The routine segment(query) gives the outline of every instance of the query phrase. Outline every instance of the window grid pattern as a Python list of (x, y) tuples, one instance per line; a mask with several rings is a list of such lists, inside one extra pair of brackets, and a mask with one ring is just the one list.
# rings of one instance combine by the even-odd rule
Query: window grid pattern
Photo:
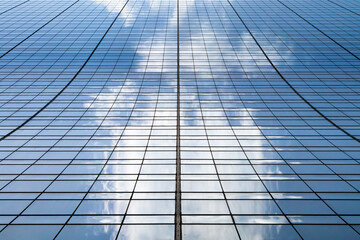
[(0, 32), (0, 64), (0, 133), (3, 138), (0, 142), (0, 239), (30, 239), (55, 239), (240, 239), (244, 240), (263, 239), (360, 239), (360, 171), (359, 82), (360, 64), (359, 57), (358, 5), (356, 1), (324, 0), (308, 1), (266, 0), (129, 0), (125, 1), (105, 0), (52, 1), (1, 1), (0, 23), (7, 25)]

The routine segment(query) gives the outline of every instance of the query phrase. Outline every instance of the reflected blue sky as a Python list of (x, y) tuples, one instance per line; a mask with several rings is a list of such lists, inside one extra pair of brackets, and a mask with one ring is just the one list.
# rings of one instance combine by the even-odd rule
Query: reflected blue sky
[[(41, 108), (81, 70), (74, 80), (58, 98), (25, 126), (0, 143), (1, 199), (19, 198), (15, 200), (1, 200), (0, 209), (0, 239), (21, 239), (30, 231), (36, 232), (37, 239), (70, 239), (174, 239), (176, 153), (177, 15), (179, 10), (180, 42), (180, 107), (183, 239), (300, 239), (312, 239), (310, 232), (317, 232), (316, 237), (331, 239), (322, 225), (301, 225), (306, 224), (336, 224), (337, 230), (354, 239), (358, 238), (357, 233), (341, 215), (351, 214), (344, 200), (332, 200), (337, 192), (358, 193), (358, 175), (359, 144), (321, 118), (290, 89), (271, 66), (227, 1), (194, 0), (182, 1), (178, 10), (174, 1), (166, 0), (129, 1), (123, 10), (125, 1), (105, 0), (81, 0), (0, 60), (1, 91), (1, 135), (9, 132)], [(313, 103), (320, 111), (353, 134), (358, 133), (358, 83), (359, 63), (337, 48), (324, 37), (275, 1), (258, 1), (231, 1), (268, 55), (279, 70), (307, 100)], [(7, 36), (0, 42), (2, 53), (9, 49), (73, 2), (56, 2), (49, 4), (40, 0), (33, 0), (18, 8), (15, 14), (0, 15), (0, 21), (7, 24), (0, 34)], [(345, 36), (352, 28), (340, 29), (326, 25), (328, 10), (317, 10), (321, 14), (313, 19), (327, 32), (350, 46), (358, 36), (357, 30)], [(359, 20), (348, 18), (340, 8), (330, 8), (340, 17), (332, 20), (347, 26), (355, 24)], [(121, 9), (121, 14), (85, 66), (81, 67)], [(304, 4), (288, 3), (307, 17), (312, 14)], [(20, 26), (19, 15), (30, 25)], [(52, 226), (44, 228), (44, 216)], [(352, 201), (351, 209), (357, 209), (358, 203)], [(42, 7), (32, 12), (35, 3)]]

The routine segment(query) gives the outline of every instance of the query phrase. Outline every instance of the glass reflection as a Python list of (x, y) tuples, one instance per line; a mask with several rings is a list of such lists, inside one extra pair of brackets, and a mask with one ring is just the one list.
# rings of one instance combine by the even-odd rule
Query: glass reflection
[[(358, 235), (349, 225), (355, 218), (348, 222), (340, 221), (338, 214), (358, 214), (357, 194), (359, 166), (358, 144), (322, 118), (289, 88), (270, 63), (233, 10), (237, 11), (278, 70), (300, 93), (326, 116), (355, 135), (358, 130), (358, 84), (356, 80), (359, 63), (276, 1), (231, 1), (234, 9), (224, 0), (181, 0), (178, 10), (176, 1), (165, 0), (128, 2), (112, 0), (88, 0), (78, 2), (0, 60), (1, 92), (1, 135), (6, 134), (39, 110), (75, 76), (74, 80), (59, 97), (21, 129), (0, 143), (1, 200), (0, 209), (0, 239), (24, 239), (26, 232), (33, 232), (36, 239), (95, 239), (174, 239), (174, 232), (177, 114), (178, 66), (180, 70), (180, 139), (183, 239), (250, 239), (338, 239), (344, 236), (349, 239), (357, 239)], [(35, 0), (21, 5), (15, 14), (7, 13), (0, 16), (0, 22), (7, 26), (0, 31), (0, 53), (7, 51), (72, 3), (67, 1), (47, 3)], [(352, 25), (358, 21), (333, 6), (321, 9), (325, 2), (317, 1), (304, 3), (283, 1), (354, 52), (358, 33)], [(86, 61), (120, 10), (122, 11), (91, 58)], [(177, 53), (177, 13), (179, 13), (179, 57)], [(337, 14), (335, 19), (328, 19), (331, 11)], [(322, 224), (334, 224), (328, 231)], [(33, 225), (15, 225), (21, 223)]]

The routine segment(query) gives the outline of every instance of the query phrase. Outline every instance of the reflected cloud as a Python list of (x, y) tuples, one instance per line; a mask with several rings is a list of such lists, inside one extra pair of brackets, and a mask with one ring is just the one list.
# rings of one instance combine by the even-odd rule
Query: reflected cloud
[(302, 239), (300, 237), (290, 225), (240, 225), (236, 226), (238, 227), (241, 237), (244, 240), (298, 240)]
[(174, 235), (174, 226), (160, 225), (124, 225), (121, 230), (119, 236), (116, 240), (137, 240), (141, 239), (152, 240), (172, 240)]
[(88, 240), (95, 240), (99, 239), (106, 240), (114, 240), (116, 237), (119, 227), (120, 226), (114, 225), (67, 225), (60, 233), (58, 237), (55, 239), (67, 239)]
[(116, 13), (120, 12), (123, 7), (124, 3), (125, 5), (126, 0), (121, 0), (121, 4), (117, 4), (120, 2), (117, 0), (89, 0), (91, 1), (98, 5), (102, 5), (105, 6), (108, 12), (112, 12)]
[(217, 240), (221, 239), (232, 240), (238, 240), (239, 238), (236, 232), (234, 225), (184, 225), (183, 228), (183, 239), (186, 240)]

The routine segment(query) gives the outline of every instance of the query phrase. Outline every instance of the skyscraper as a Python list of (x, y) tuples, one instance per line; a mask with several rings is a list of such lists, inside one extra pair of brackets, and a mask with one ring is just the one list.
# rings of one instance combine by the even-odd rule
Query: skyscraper
[(354, 0), (52, 0), (1, 0), (0, 20), (0, 240), (45, 239), (192, 240), (290, 240), (295, 239), (320, 240), (360, 239), (360, 3)]

